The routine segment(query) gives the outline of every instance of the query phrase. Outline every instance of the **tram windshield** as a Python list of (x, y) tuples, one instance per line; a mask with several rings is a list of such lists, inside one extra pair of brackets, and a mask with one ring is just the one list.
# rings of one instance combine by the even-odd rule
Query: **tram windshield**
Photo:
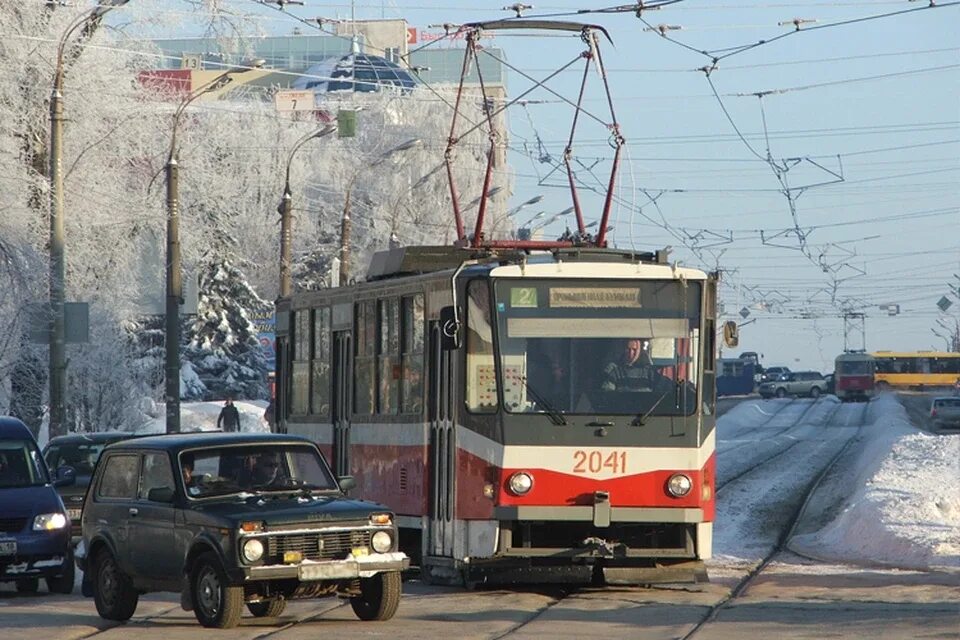
[(501, 381), (505, 410), (511, 413), (606, 414), (649, 416), (691, 415), (696, 409), (696, 385), (700, 377), (700, 324), (701, 284), (672, 281), (578, 280), (523, 280), (498, 280), (494, 286), (494, 311), (498, 336)]

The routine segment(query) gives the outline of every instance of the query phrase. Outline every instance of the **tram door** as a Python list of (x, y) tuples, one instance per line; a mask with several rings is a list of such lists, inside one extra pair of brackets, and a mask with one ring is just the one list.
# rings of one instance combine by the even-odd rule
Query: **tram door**
[(429, 365), (428, 416), (430, 432), (429, 458), (430, 462), (430, 510), (427, 555), (453, 557), (454, 543), (456, 473), (456, 431), (453, 420), (454, 363), (456, 351), (446, 351), (441, 348), (440, 322), (431, 322), (429, 334)]
[(341, 476), (350, 475), (350, 418), (352, 405), (353, 353), (351, 331), (338, 331), (333, 333), (333, 366), (332, 375), (333, 395), (331, 405), (331, 417), (334, 431), (333, 438), (333, 465), (336, 475)]

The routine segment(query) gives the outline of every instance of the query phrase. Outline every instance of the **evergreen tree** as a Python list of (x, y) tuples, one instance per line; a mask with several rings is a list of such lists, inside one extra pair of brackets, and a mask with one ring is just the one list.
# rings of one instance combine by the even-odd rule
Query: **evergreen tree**
[[(248, 399), (264, 399), (268, 397), (266, 382), (267, 367), (251, 317), (254, 312), (270, 307), (256, 292), (241, 271), (226, 259), (213, 259), (204, 264), (201, 270), (199, 284), (200, 293), (196, 318), (189, 330), (189, 343), (182, 356), (201, 384), (191, 384), (181, 388), (184, 399), (219, 399), (229, 396)], [(204, 393), (202, 398), (194, 397), (199, 393)]]

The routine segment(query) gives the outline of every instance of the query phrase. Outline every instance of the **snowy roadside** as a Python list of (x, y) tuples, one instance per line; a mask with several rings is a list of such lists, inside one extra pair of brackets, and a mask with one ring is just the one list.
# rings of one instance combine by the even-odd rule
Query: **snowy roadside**
[[(217, 419), (223, 406), (223, 401), (211, 401), (207, 402), (181, 402), (181, 432), (210, 431), (217, 430)], [(255, 401), (237, 400), (233, 403), (237, 408), (240, 415), (240, 432), (269, 432), (269, 428), (263, 417), (268, 401)], [(137, 434), (165, 434), (165, 408), (163, 404), (155, 404), (150, 407), (149, 418), (141, 425), (132, 431)], [(42, 449), (49, 439), (48, 423), (45, 419), (41, 426), (37, 442)]]
[(883, 394), (872, 401), (870, 414), (876, 418), (873, 424), (866, 427), (853, 447), (852, 463), (844, 472), (845, 482), (840, 484), (843, 506), (837, 516), (818, 531), (795, 536), (788, 546), (793, 551), (823, 561), (863, 564), (905, 569), (960, 571), (960, 434), (934, 435), (918, 430), (911, 425), (904, 408), (892, 394)]

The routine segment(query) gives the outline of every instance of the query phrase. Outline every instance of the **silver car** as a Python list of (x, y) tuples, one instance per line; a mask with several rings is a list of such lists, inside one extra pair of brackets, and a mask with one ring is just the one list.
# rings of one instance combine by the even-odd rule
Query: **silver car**
[(935, 429), (954, 428), (960, 428), (960, 396), (946, 396), (933, 398), (930, 411), (930, 420), (932, 425)]

